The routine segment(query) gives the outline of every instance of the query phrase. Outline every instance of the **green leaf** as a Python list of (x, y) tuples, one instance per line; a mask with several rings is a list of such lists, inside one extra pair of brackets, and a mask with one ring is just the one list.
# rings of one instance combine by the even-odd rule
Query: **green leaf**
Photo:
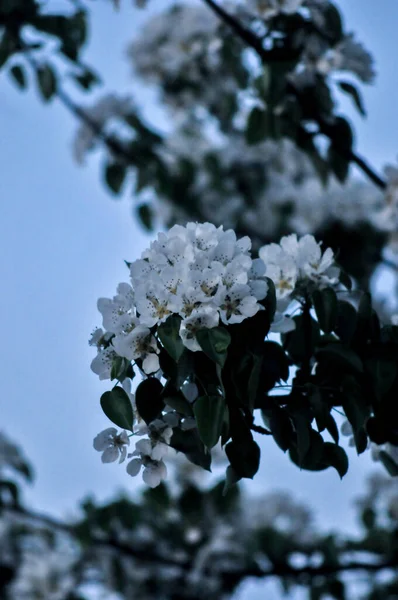
[(232, 440), (225, 448), (226, 453), (231, 465), (234, 470), (237, 477), (242, 478), (248, 478), (252, 479), (258, 470), (260, 459), (260, 449), (255, 441), (253, 440), (244, 443), (239, 443)]
[(9, 70), (10, 74), (20, 89), (25, 89), (26, 87), (26, 80), (25, 71), (21, 65), (15, 65)]
[[(317, 471), (324, 470), (328, 466), (322, 461), (324, 441), (320, 433), (309, 427), (308, 432), (303, 436), (304, 427), (302, 431), (298, 430), (298, 441), (297, 446), (292, 445), (289, 450), (289, 455), (292, 461), (293, 462), (302, 469), (313, 471)], [(307, 448), (305, 452), (303, 451)]]
[(160, 415), (165, 405), (162, 396), (163, 386), (157, 378), (153, 377), (149, 377), (141, 382), (138, 386), (136, 390), (135, 398), (137, 410), (140, 415), (147, 425), (149, 424)]
[(134, 416), (131, 402), (126, 392), (121, 387), (117, 386), (111, 391), (105, 392), (101, 397), (100, 401), (102, 409), (105, 414), (113, 423), (122, 428), (132, 431), (133, 429)]
[(226, 496), (241, 478), (237, 474), (231, 465), (229, 465), (226, 470), (226, 476), (223, 491), (221, 495)]
[(157, 330), (158, 336), (162, 344), (170, 356), (177, 362), (178, 362), (184, 350), (184, 346), (180, 337), (179, 332), (181, 322), (181, 318), (177, 315), (172, 315), (168, 316), (167, 320), (159, 325)]
[(108, 163), (105, 167), (104, 175), (105, 181), (109, 189), (116, 195), (120, 194), (127, 172), (127, 168), (124, 164), (118, 163)]
[(339, 433), (335, 420), (331, 414), (329, 412), (329, 414), (326, 420), (326, 428), (336, 444), (338, 444), (339, 440)]
[(170, 446), (180, 452), (184, 453), (188, 460), (194, 464), (201, 467), (207, 471), (211, 471), (211, 454), (206, 449), (199, 436), (197, 429), (193, 429), (188, 431), (183, 431), (178, 428), (173, 428), (173, 435), (170, 441)]
[(315, 290), (312, 296), (314, 306), (318, 321), (321, 328), (325, 333), (331, 333), (334, 329), (338, 314), (338, 302), (336, 292), (331, 288), (325, 288), (321, 290)]
[(181, 393), (177, 393), (173, 395), (164, 395), (163, 398), (166, 405), (174, 410), (179, 413), (186, 416), (192, 416), (194, 415), (192, 406)]
[(44, 101), (49, 101), (53, 97), (57, 90), (57, 78), (53, 69), (49, 64), (43, 64), (37, 68), (36, 73), (38, 85), (41, 95)]
[(232, 338), (226, 328), (220, 326), (215, 328), (198, 330), (196, 334), (196, 338), (204, 353), (214, 362), (222, 367), (224, 366), (227, 356), (227, 350)]
[(291, 420), (286, 409), (275, 405), (271, 409), (262, 411), (262, 416), (265, 424), (271, 431), (274, 439), (278, 446), (285, 452), (290, 448), (292, 442), (295, 438), (295, 434)]
[[(18, 487), (14, 481), (8, 480), (0, 480), (0, 508), (3, 503), (9, 504), (9, 500), (8, 500), (7, 496), (11, 496), (12, 504), (18, 507), (19, 503), (19, 491)], [(5, 490), (7, 495), (4, 503), (3, 494), (3, 490)]]
[(151, 206), (146, 203), (142, 203), (137, 208), (137, 215), (139, 220), (146, 230), (150, 232), (153, 231), (154, 212)]
[(357, 313), (355, 309), (349, 302), (343, 301), (338, 301), (338, 312), (336, 325), (335, 330), (341, 341), (346, 344), (350, 344), (354, 336), (356, 330), (357, 324)]
[(194, 413), (197, 424), (199, 435), (205, 446), (209, 449), (213, 448), (217, 443), (220, 437), (224, 419), (224, 415), (226, 407), (224, 398), (220, 396), (200, 396), (195, 402), (193, 406)]
[(332, 362), (352, 372), (361, 374), (364, 371), (362, 362), (359, 356), (352, 350), (339, 343), (332, 343), (317, 351), (317, 358), (323, 358)]
[(366, 116), (366, 113), (361, 95), (357, 87), (350, 83), (345, 81), (339, 81), (338, 84), (341, 90), (347, 94), (351, 97), (354, 103), (360, 114), (364, 117)]
[(394, 477), (398, 476), (398, 465), (390, 455), (386, 452), (382, 450), (379, 454), (379, 458), (385, 468), (390, 475)]
[(373, 357), (365, 361), (365, 367), (367, 372), (370, 373), (376, 395), (379, 399), (389, 392), (397, 376), (398, 367), (397, 360), (380, 357)]
[(323, 451), (322, 460), (328, 467), (330, 466), (336, 469), (342, 479), (348, 470), (349, 464), (347, 455), (343, 448), (342, 448), (336, 444), (328, 442), (325, 442), (323, 446)]
[(320, 333), (319, 324), (310, 316), (310, 336), (306, 335), (305, 321), (302, 315), (300, 315), (293, 318), (296, 324), (296, 329), (287, 334), (282, 335), (283, 344), (285, 349), (291, 357), (295, 363), (299, 363), (300, 364), (308, 360), (308, 356), (307, 351), (312, 356), (319, 341)]
[(122, 381), (126, 378), (127, 372), (131, 366), (131, 363), (125, 358), (118, 356), (113, 359), (112, 364), (110, 377), (111, 381), (116, 380)]
[(353, 376), (348, 376), (344, 378), (342, 387), (343, 389), (342, 406), (347, 418), (350, 423), (354, 433), (354, 439), (358, 455), (366, 450), (368, 441), (365, 429), (365, 425), (370, 413), (369, 407), (364, 403), (362, 391), (360, 387)]
[(347, 157), (332, 144), (331, 144), (328, 150), (328, 161), (332, 171), (336, 177), (341, 183), (345, 183), (347, 179), (349, 173), (350, 161)]
[(269, 120), (268, 113), (266, 110), (254, 107), (249, 116), (248, 119), (246, 131), (246, 142), (250, 145), (258, 143), (262, 141), (266, 138), (269, 128)]
[(352, 280), (349, 274), (344, 271), (344, 269), (340, 268), (339, 278), (339, 282), (348, 290), (351, 291), (352, 287)]

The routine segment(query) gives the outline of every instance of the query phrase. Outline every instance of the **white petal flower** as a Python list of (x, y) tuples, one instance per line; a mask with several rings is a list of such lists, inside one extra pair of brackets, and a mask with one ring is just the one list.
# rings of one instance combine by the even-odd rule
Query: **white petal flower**
[(141, 358), (145, 359), (148, 355), (153, 353), (158, 354), (159, 350), (155, 339), (152, 335), (149, 328), (139, 324), (134, 330), (127, 334), (115, 336), (112, 343), (117, 354), (130, 360), (133, 360)]
[(146, 374), (150, 374), (154, 373), (158, 371), (160, 367), (159, 360), (158, 356), (154, 353), (150, 353), (144, 358), (142, 366), (143, 370)]
[(131, 476), (136, 476), (140, 471), (142, 464), (141, 460), (137, 458), (135, 458), (130, 461), (127, 465), (126, 469), (127, 473)]
[(125, 430), (118, 434), (115, 428), (111, 427), (104, 430), (95, 437), (93, 443), (94, 449), (103, 453), (101, 458), (103, 463), (108, 463), (116, 461), (119, 457), (119, 464), (125, 460), (127, 452), (127, 446), (131, 443)]
[(113, 361), (117, 356), (116, 352), (112, 346), (108, 346), (108, 347), (104, 349), (99, 351), (97, 355), (91, 363), (91, 369), (94, 373), (98, 375), (100, 380), (110, 379), (111, 370)]
[(223, 296), (219, 300), (219, 307), (221, 319), (225, 324), (241, 323), (245, 318), (254, 316), (258, 311), (261, 308), (254, 296), (251, 296), (249, 285), (245, 285), (235, 284), (231, 289), (227, 290)]
[(217, 311), (213, 306), (205, 305), (200, 308), (193, 310), (190, 316), (182, 320), (180, 327), (180, 336), (185, 346), (192, 351), (200, 351), (201, 349), (196, 339), (196, 332), (200, 329), (209, 329), (217, 326), (219, 322), (219, 316)]
[(162, 480), (166, 479), (167, 475), (167, 470), (166, 466), (162, 460), (158, 462), (152, 462), (145, 466), (143, 473), (143, 480), (148, 486), (152, 488), (156, 487), (160, 484)]

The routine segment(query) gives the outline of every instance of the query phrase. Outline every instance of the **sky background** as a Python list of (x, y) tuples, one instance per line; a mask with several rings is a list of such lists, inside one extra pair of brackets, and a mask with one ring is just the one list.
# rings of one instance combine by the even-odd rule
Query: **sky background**
[[(100, 181), (101, 156), (95, 156), (82, 168), (74, 163), (70, 148), (77, 123), (56, 100), (48, 106), (42, 104), (33, 86), (28, 92), (18, 92), (3, 72), (0, 76), (0, 165), (0, 272), (3, 292), (0, 297), (2, 356), (0, 363), (2, 429), (22, 445), (37, 474), (35, 485), (26, 495), (34, 506), (57, 515), (73, 515), (78, 499), (89, 493), (100, 499), (108, 498), (121, 488), (137, 490), (142, 480), (129, 478), (123, 466), (101, 464), (100, 455), (92, 449), (92, 438), (109, 424), (99, 406), (99, 397), (109, 384), (99, 381), (89, 368), (94, 351), (86, 344), (90, 333), (101, 321), (95, 307), (98, 296), (113, 296), (118, 282), (126, 280), (127, 274), (123, 259), (134, 260), (150, 240), (132, 219), (132, 202), (128, 192), (122, 200), (113, 201)], [(396, 0), (381, 0), (376, 6), (373, 0), (351, 0), (339, 3), (343, 9), (348, 30), (354, 30), (374, 55), (378, 74), (376, 85), (363, 90), (369, 117), (361, 121), (347, 105), (343, 105), (356, 125), (356, 148), (380, 170), (385, 163), (395, 161), (398, 153), (396, 30), (398, 7)], [(262, 466), (249, 490), (258, 493), (279, 489), (290, 489), (295, 497), (310, 503), (323, 526), (355, 529), (351, 500), (361, 490), (371, 459), (350, 453), (351, 469), (341, 483), (334, 470), (314, 474), (299, 471), (270, 439), (262, 439)], [(130, 66), (125, 58), (126, 45), (150, 13), (133, 9), (129, 0), (122, 0), (123, 9), (117, 14), (106, 0), (96, 0), (93, 4), (92, 29), (85, 59), (103, 75), (104, 90), (132, 91), (148, 113), (157, 110), (151, 94), (131, 80)], [(151, 11), (159, 10), (166, 2), (152, 0)], [(66, 3), (50, 0), (50, 6), (62, 8)]]

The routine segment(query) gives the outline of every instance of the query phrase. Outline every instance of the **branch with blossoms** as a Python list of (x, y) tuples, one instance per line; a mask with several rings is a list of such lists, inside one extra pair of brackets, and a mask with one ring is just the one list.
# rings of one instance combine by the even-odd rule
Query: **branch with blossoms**
[[(374, 183), (383, 190), (387, 188), (387, 183), (376, 172), (361, 156), (356, 153), (341, 140), (341, 133), (335, 126), (335, 122), (328, 122), (317, 115), (316, 121), (319, 126), (319, 133), (323, 134), (331, 140), (336, 150), (350, 161), (356, 164), (369, 178)], [(204, 3), (241, 39), (251, 48), (255, 51), (264, 65), (268, 64), (271, 58), (271, 54), (265, 48), (261, 39), (255, 35), (252, 31), (243, 26), (235, 16), (230, 14), (221, 6), (213, 0), (203, 0)], [(294, 94), (299, 102), (301, 102), (300, 92), (290, 81), (290, 89)], [(301, 2), (293, 3), (292, 13), (296, 12)], [(302, 125), (299, 129), (304, 137), (309, 134)], [(277, 13), (277, 9), (269, 10), (272, 17)]]
[[(187, 459), (207, 470), (211, 469), (211, 450), (220, 443), (229, 462), (226, 474), (226, 491), (241, 478), (253, 478), (260, 464), (260, 451), (252, 432), (272, 435), (277, 445), (301, 468), (318, 471), (333, 466), (342, 478), (348, 470), (348, 457), (339, 443), (339, 435), (332, 411), (341, 406), (352, 429), (357, 453), (365, 452), (369, 438), (380, 446), (397, 444), (394, 394), (398, 385), (398, 339), (395, 325), (381, 328), (368, 294), (363, 294), (357, 307), (349, 299), (339, 300), (336, 292), (345, 285), (349, 294), (350, 281), (336, 264), (332, 250), (328, 247), (324, 252), (311, 234), (299, 238), (294, 234), (260, 248), (258, 258), (252, 258), (250, 238), (238, 239), (233, 231), (207, 223), (188, 223), (186, 227), (176, 225), (166, 233), (161, 233), (139, 259), (129, 263), (130, 283), (120, 283), (113, 299), (99, 298), (98, 308), (102, 315), (102, 328), (94, 331), (89, 343), (98, 349), (90, 368), (103, 380), (116, 380), (116, 386), (101, 396), (101, 407), (108, 418), (123, 431), (110, 426), (94, 439), (94, 448), (102, 453), (102, 462), (125, 461), (128, 455), (127, 473), (134, 477), (142, 470), (143, 481), (151, 487), (157, 487), (167, 476), (166, 457), (171, 448), (184, 454)], [(391, 475), (398, 474), (398, 465), (392, 455), (382, 449), (382, 460)], [(282, 381), (292, 380), (291, 393), (281, 399), (272, 394)], [(128, 454), (131, 439), (136, 436), (148, 436), (136, 442), (134, 451)], [(270, 333), (281, 333), (282, 344), (267, 339)], [(132, 382), (138, 373), (142, 379), (132, 395)], [(260, 412), (265, 428), (255, 422), (256, 411)], [(328, 433), (334, 442), (324, 440), (322, 432)]]

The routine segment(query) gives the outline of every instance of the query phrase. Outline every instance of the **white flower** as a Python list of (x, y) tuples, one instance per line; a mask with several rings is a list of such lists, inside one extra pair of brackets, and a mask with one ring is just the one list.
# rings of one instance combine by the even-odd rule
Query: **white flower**
[(330, 270), (334, 263), (334, 257), (332, 249), (327, 248), (323, 254), (320, 245), (312, 235), (306, 235), (299, 240), (297, 261), (301, 272), (301, 276), (306, 276), (310, 279), (317, 281), (321, 281), (325, 283), (337, 283), (339, 271), (336, 269)]
[(201, 329), (209, 329), (217, 326), (219, 322), (219, 316), (214, 307), (205, 304), (204, 306), (191, 312), (190, 316), (182, 320), (180, 327), (180, 336), (185, 346), (193, 352), (202, 350), (196, 339), (196, 332)]
[(168, 316), (174, 311), (173, 300), (170, 293), (165, 289), (163, 285), (154, 283), (150, 280), (145, 284), (139, 285), (136, 290), (136, 302), (137, 310), (140, 316), (140, 322), (148, 327), (152, 327), (166, 320)]
[(108, 346), (107, 348), (100, 350), (96, 356), (91, 363), (91, 369), (94, 373), (98, 375), (100, 380), (110, 379), (113, 360), (118, 356), (112, 346)]
[(292, 14), (298, 11), (304, 0), (249, 0), (248, 7), (259, 16), (265, 19), (268, 19), (273, 17), (280, 13)]
[(167, 476), (167, 469), (165, 464), (162, 460), (158, 461), (154, 461), (148, 458), (144, 458), (143, 460), (139, 459), (134, 459), (129, 462), (126, 469), (128, 474), (132, 476), (136, 476), (140, 472), (141, 466), (144, 466), (142, 477), (144, 482), (151, 488), (157, 487)]
[(248, 317), (254, 316), (260, 308), (256, 298), (251, 295), (251, 291), (248, 285), (235, 284), (221, 295), (219, 300), (220, 306), (219, 305), (221, 320), (226, 324), (230, 324), (239, 323)]
[(117, 333), (130, 329), (138, 323), (138, 320), (132, 316), (131, 311), (134, 301), (134, 293), (132, 287), (126, 283), (120, 283), (117, 289), (118, 294), (112, 300), (107, 298), (100, 298), (97, 303), (97, 306), (103, 317), (103, 326), (108, 332)]
[(140, 440), (136, 443), (135, 450), (130, 456), (138, 456), (130, 461), (127, 466), (127, 473), (135, 477), (140, 471), (142, 466), (144, 467), (142, 476), (145, 483), (151, 487), (156, 487), (161, 481), (167, 477), (167, 469), (163, 459), (169, 451), (169, 444), (173, 431), (164, 421), (157, 419), (150, 424), (146, 431), (150, 434), (150, 439), (144, 439)]
[(101, 341), (104, 335), (104, 332), (102, 328), (96, 328), (92, 333), (90, 337), (88, 342), (90, 346), (97, 346), (99, 349), (101, 345)]
[(159, 370), (159, 360), (157, 356), (159, 349), (156, 340), (151, 333), (148, 327), (143, 325), (139, 325), (127, 334), (122, 334), (115, 337), (112, 342), (117, 354), (130, 360), (143, 359), (143, 369), (145, 373), (151, 373)]
[(104, 430), (95, 437), (93, 443), (94, 449), (102, 453), (101, 459), (103, 463), (108, 463), (116, 461), (119, 457), (119, 463), (121, 463), (125, 460), (127, 452), (127, 446), (131, 443), (125, 430), (118, 434), (115, 428), (111, 427)]

